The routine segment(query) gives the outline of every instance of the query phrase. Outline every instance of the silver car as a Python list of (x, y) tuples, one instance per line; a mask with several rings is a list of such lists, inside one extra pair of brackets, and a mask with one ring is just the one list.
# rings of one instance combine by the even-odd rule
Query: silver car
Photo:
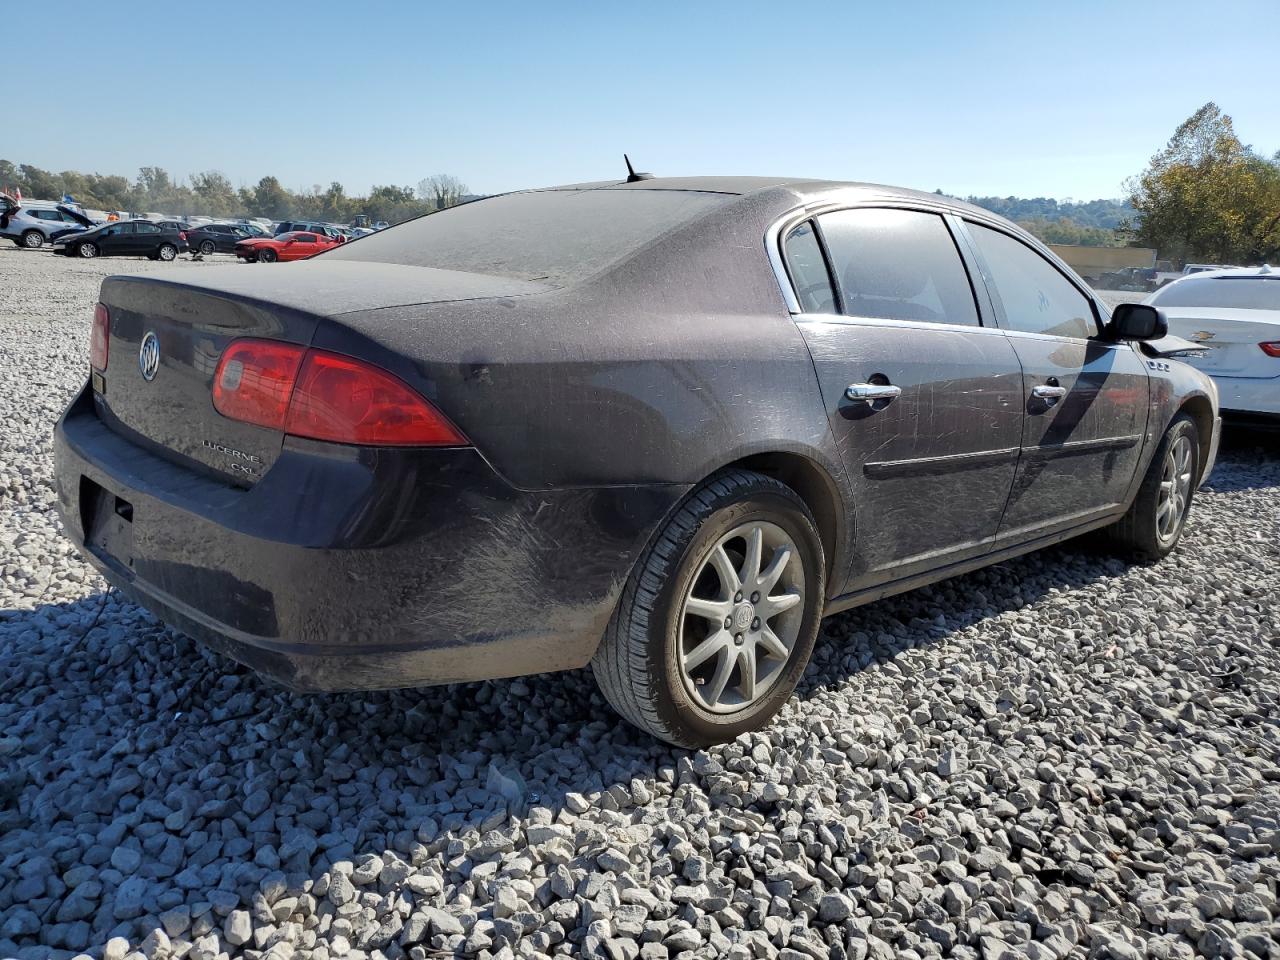
[(67, 206), (45, 201), (26, 202), (14, 200), (6, 195), (0, 213), (0, 237), (12, 240), (17, 245), (30, 249), (38, 249), (66, 234), (80, 232), (96, 225), (91, 219)]

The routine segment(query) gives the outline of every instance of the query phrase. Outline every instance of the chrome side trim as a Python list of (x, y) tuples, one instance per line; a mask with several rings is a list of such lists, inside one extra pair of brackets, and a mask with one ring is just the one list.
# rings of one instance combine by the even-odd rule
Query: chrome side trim
[(1021, 448), (1013, 447), (992, 450), (914, 459), (891, 461), (868, 462), (863, 465), (864, 473), (870, 477), (884, 478), (938, 474), (992, 465), (1016, 460)]
[(1142, 435), (1132, 435), (1109, 438), (1065, 442), (1057, 444), (1049, 444), (1026, 447), (1022, 452), (1028, 457), (1045, 460), (1110, 450), (1128, 449), (1141, 443)]
[(792, 315), (796, 322), (850, 326), (872, 326), (892, 328), (900, 328), (970, 334), (981, 334), (1002, 336), (1007, 332), (997, 327), (886, 318), (861, 317), (833, 314), (817, 314), (800, 312)]

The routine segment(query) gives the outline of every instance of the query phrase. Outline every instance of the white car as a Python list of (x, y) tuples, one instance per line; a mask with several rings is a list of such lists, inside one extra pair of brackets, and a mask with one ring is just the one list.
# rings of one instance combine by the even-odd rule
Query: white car
[(1280, 418), (1280, 270), (1265, 266), (1257, 268), (1232, 268), (1192, 273), (1172, 282), (1150, 295), (1145, 302), (1159, 308), (1168, 319), (1169, 333), (1205, 348), (1205, 354), (1186, 357), (1186, 362), (1212, 376), (1218, 388), (1222, 413), (1229, 417), (1232, 413)]
[(89, 218), (69, 206), (50, 201), (18, 201), (5, 193), (0, 203), (0, 236), (26, 249), (38, 249), (70, 233), (81, 232), (95, 225)]

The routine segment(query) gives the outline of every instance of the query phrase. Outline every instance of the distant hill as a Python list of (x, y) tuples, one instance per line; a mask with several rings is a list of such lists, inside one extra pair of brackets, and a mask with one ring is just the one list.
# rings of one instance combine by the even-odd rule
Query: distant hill
[(1123, 223), (1134, 216), (1135, 211), (1126, 201), (1109, 199), (1085, 201), (1059, 201), (1053, 198), (987, 197), (970, 196), (963, 199), (1017, 223), (1046, 243), (1077, 244), (1091, 246), (1123, 246), (1126, 241), (1114, 231)]
[(1105, 199), (1078, 202), (1074, 201), (1059, 201), (1053, 198), (985, 197), (971, 197), (964, 198), (969, 202), (1015, 221), (1038, 220), (1054, 221), (1068, 219), (1083, 227), (1092, 227), (1110, 230), (1116, 228), (1123, 221), (1134, 216), (1135, 211), (1126, 201)]

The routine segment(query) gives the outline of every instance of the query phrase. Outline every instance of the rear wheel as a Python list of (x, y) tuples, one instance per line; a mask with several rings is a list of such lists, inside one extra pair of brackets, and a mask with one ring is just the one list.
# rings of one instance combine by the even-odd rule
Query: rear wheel
[(212, 255), (215, 251), (215, 246), (213, 241), (206, 239), (199, 244), (199, 252), (203, 255)]
[(157, 258), (162, 261), (168, 262), (174, 260), (178, 252), (176, 246), (166, 243), (160, 246), (157, 251)]
[(1187, 414), (1179, 414), (1172, 422), (1162, 438), (1133, 503), (1125, 516), (1107, 531), (1111, 542), (1123, 552), (1140, 559), (1159, 559), (1171, 552), (1181, 537), (1193, 498), (1200, 463), (1199, 436), (1194, 421)]
[(825, 585), (822, 545), (810, 510), (792, 489), (764, 475), (733, 469), (714, 476), (693, 492), (649, 547), (632, 574), (591, 666), (604, 696), (625, 719), (653, 735), (679, 746), (695, 747), (725, 741), (765, 725), (790, 696), (809, 659), (821, 619)]
[(269, 248), (264, 248), (258, 251), (257, 258), (258, 262), (268, 263), (275, 262), (278, 258), (276, 252)]
[(33, 229), (29, 229), (22, 234), (21, 239), (22, 245), (29, 249), (39, 249), (45, 244), (45, 237), (37, 230)]
[(84, 242), (78, 246), (78, 252), (81, 257), (88, 258), (95, 258), (98, 254), (98, 249), (94, 243), (90, 242)]

